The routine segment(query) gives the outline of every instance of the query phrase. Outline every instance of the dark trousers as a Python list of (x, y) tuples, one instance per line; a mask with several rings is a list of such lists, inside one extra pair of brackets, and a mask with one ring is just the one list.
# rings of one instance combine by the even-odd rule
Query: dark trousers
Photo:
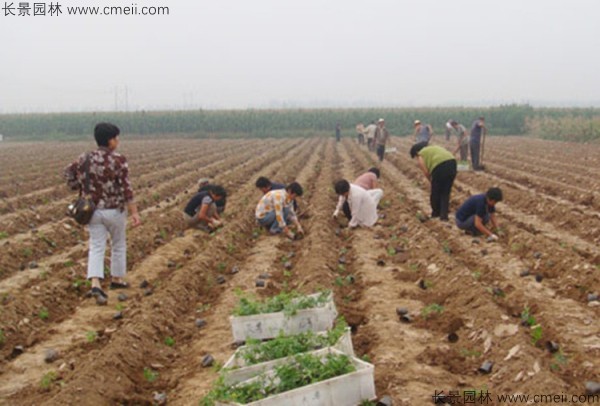
[(472, 163), (472, 167), (474, 170), (480, 168), (480, 141), (471, 141), (470, 144), (470, 150)]
[(440, 164), (433, 170), (432, 174), (431, 187), (430, 202), (432, 210), (432, 217), (440, 217), (441, 220), (448, 220), (449, 205), (451, 189), (457, 173), (457, 163), (455, 159), (451, 159)]
[(352, 216), (348, 201), (346, 200), (343, 204), (342, 210), (345, 216), (348, 220), (351, 220)]
[(376, 149), (377, 155), (379, 159), (379, 161), (383, 161), (384, 157), (385, 149), (385, 145), (377, 145)]

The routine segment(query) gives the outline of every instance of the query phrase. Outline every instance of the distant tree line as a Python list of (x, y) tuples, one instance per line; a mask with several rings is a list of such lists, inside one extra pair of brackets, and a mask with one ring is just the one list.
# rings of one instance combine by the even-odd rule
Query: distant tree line
[[(77, 139), (88, 137), (97, 121), (108, 121), (117, 123), (124, 133), (145, 136), (170, 134), (197, 137), (264, 137), (321, 136), (332, 132), (337, 122), (341, 122), (343, 135), (354, 135), (354, 127), (358, 122), (368, 123), (381, 117), (385, 118), (387, 127), (393, 135), (407, 135), (412, 133), (414, 119), (418, 119), (433, 126), (436, 133), (441, 134), (447, 120), (454, 119), (468, 127), (478, 116), (484, 116), (491, 135), (517, 135), (530, 134), (547, 138), (561, 139), (566, 134), (571, 134), (570, 140), (587, 140), (600, 137), (597, 129), (600, 113), (599, 109), (570, 109), (534, 108), (528, 105), (513, 104), (482, 108), (467, 107), (435, 108), (386, 108), (352, 109), (220, 110), (108, 112), (32, 114), (14, 114), (0, 115), (0, 132), (5, 138), (14, 140), (51, 139)], [(585, 131), (584, 136), (572, 135), (571, 131)], [(563, 130), (559, 122), (574, 123)], [(551, 133), (561, 127), (560, 134)], [(589, 122), (593, 123), (590, 131)]]

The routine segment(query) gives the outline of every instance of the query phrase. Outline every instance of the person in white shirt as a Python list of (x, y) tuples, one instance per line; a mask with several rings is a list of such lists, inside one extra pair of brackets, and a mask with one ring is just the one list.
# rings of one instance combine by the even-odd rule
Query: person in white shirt
[[(378, 217), (377, 210), (377, 205), (383, 193), (380, 189), (375, 189), (371, 191), (367, 191), (361, 187), (350, 183), (346, 180), (340, 180), (335, 183), (335, 190), (336, 194), (343, 198), (342, 203), (347, 202), (348, 211), (344, 210), (344, 213), (349, 220), (348, 226), (352, 228), (360, 226), (369, 227), (373, 226), (377, 221)], [(334, 219), (340, 213), (337, 207), (334, 213)]]
[(365, 133), (367, 141), (367, 145), (370, 152), (375, 150), (375, 134), (377, 127), (374, 120), (365, 128)]

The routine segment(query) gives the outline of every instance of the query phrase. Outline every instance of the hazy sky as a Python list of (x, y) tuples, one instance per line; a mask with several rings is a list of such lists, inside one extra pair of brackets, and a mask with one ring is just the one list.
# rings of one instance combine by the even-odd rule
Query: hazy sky
[[(327, 0), (133, 0), (57, 0), (63, 14), (56, 16), (23, 16), (5, 16), (6, 10), (0, 10), (0, 113), (38, 111), (185, 108), (227, 108), (270, 107), (467, 105), (529, 102), (538, 105), (600, 105), (600, 0)], [(150, 16), (98, 16), (68, 15), (67, 6), (133, 6), (168, 6), (170, 15)], [(15, 7), (23, 0), (12, 0)]]

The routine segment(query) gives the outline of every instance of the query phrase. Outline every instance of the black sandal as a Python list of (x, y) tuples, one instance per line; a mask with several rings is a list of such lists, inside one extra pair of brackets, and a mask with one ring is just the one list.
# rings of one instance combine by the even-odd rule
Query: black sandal
[(129, 284), (126, 282), (111, 282), (110, 285), (110, 289), (125, 289), (129, 288)]
[(102, 297), (106, 299), (108, 298), (108, 296), (102, 289), (97, 287), (93, 287), (91, 290), (90, 295), (94, 297)]

